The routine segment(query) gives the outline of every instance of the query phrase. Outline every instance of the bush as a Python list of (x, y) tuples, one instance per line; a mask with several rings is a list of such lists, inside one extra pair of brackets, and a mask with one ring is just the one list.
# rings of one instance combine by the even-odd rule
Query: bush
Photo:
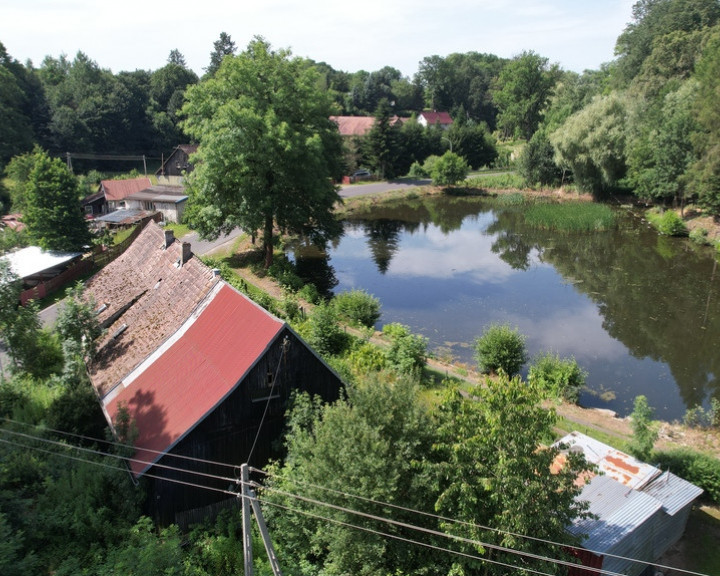
[(382, 350), (377, 346), (368, 342), (363, 342), (359, 345), (354, 347), (348, 358), (348, 363), (356, 373), (366, 375), (371, 372), (377, 372), (383, 369), (386, 364), (386, 357)]
[(527, 360), (527, 354), (525, 344), (525, 336), (519, 333), (518, 329), (512, 329), (507, 325), (494, 324), (485, 330), (482, 336), (476, 339), (475, 344), (476, 358), (479, 370), (484, 373), (498, 373), (502, 370), (509, 377), (516, 375)]
[(653, 410), (648, 404), (647, 399), (644, 395), (638, 395), (634, 401), (634, 409), (630, 417), (633, 432), (633, 436), (628, 446), (630, 453), (637, 458), (644, 461), (649, 459), (653, 449), (654, 444), (658, 437), (658, 423), (652, 420)]
[(573, 403), (577, 403), (581, 389), (584, 387), (587, 374), (578, 364), (574, 358), (567, 358), (561, 359), (558, 354), (547, 353), (536, 358), (528, 371), (528, 381), (535, 383), (555, 397)]
[(704, 490), (707, 497), (715, 504), (720, 504), (720, 460), (711, 455), (685, 448), (668, 451), (660, 451), (653, 454), (656, 465), (661, 468), (670, 470), (675, 474), (696, 485)]
[(428, 172), (424, 168), (417, 160), (411, 166), (408, 173), (408, 176), (419, 179), (428, 178), (429, 176)]
[(326, 304), (321, 304), (316, 307), (309, 321), (309, 327), (308, 342), (318, 352), (325, 355), (332, 355), (341, 353), (345, 347), (347, 339), (338, 322), (337, 316), (333, 308)]
[(317, 288), (314, 284), (306, 284), (298, 291), (298, 296), (303, 299), (310, 303), (314, 304), (318, 304), (321, 302), (322, 298)]
[(338, 314), (346, 319), (352, 324), (357, 324), (372, 328), (380, 317), (380, 301), (373, 296), (362, 290), (354, 290), (347, 292), (343, 292), (335, 296), (333, 300), (334, 307)]
[(701, 228), (695, 228), (689, 232), (689, 237), (691, 241), (699, 245), (704, 245), (708, 244), (708, 230)]
[(382, 332), (390, 341), (390, 346), (386, 353), (387, 362), (397, 371), (403, 373), (411, 373), (419, 371), (423, 369), (427, 360), (427, 338), (417, 335), (412, 334), (407, 326), (397, 323), (391, 323), (384, 326)]
[(465, 180), (469, 171), (469, 167), (465, 159), (457, 154), (447, 151), (439, 158), (435, 162), (430, 173), (434, 184), (441, 186), (452, 186)]
[(651, 225), (657, 229), (662, 234), (670, 236), (688, 236), (688, 230), (685, 224), (677, 213), (671, 210), (659, 211), (656, 209), (652, 209), (646, 212), (646, 216)]

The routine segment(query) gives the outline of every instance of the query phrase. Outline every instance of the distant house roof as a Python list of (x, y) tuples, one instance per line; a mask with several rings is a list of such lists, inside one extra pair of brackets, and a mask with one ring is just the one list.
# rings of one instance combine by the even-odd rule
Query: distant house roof
[(233, 390), (282, 329), (285, 324), (225, 283), (218, 283), (202, 303), (200, 311), (193, 314), (168, 341), (149, 358), (123, 380), (117, 394), (107, 399), (106, 410), (113, 420), (121, 403), (125, 404), (135, 416), (140, 433), (135, 443), (137, 450), (131, 468), (136, 475), (141, 474), (157, 459), (187, 434)]
[[(339, 133), (343, 136), (362, 136), (366, 134), (371, 130), (375, 123), (375, 118), (371, 116), (332, 116), (329, 118), (338, 125)], [(395, 116), (390, 117), (390, 124), (393, 125), (404, 122), (408, 119)]]
[(55, 276), (59, 268), (63, 267), (72, 261), (82, 256), (82, 253), (70, 252), (46, 251), (36, 246), (31, 246), (12, 252), (1, 257), (0, 258), (9, 261), (11, 270), (21, 279), (24, 279), (39, 275), (50, 277)]
[(102, 222), (110, 224), (123, 225), (129, 225), (137, 223), (155, 213), (156, 212), (130, 209), (121, 209), (95, 218), (95, 222)]
[(448, 112), (424, 111), (418, 115), (418, 121), (429, 126), (435, 125), (446, 126), (452, 125), (453, 121)]
[(188, 197), (182, 186), (155, 185), (125, 197), (129, 200), (171, 203), (177, 203), (185, 201)]
[(104, 194), (107, 201), (119, 201), (123, 200), (130, 195), (152, 186), (150, 179), (146, 177), (122, 180), (101, 180), (101, 190)]
[(21, 220), (23, 214), (17, 213), (2, 215), (0, 222), (0, 227), (4, 228), (8, 228), (20, 232), (26, 228), (25, 224)]

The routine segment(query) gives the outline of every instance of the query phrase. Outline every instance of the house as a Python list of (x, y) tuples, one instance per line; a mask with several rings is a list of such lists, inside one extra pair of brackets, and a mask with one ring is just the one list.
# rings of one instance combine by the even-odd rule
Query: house
[[(578, 555), (585, 566), (630, 576), (640, 575), (682, 537), (694, 501), (703, 490), (668, 471), (663, 471), (578, 432), (573, 432), (555, 443), (564, 450), (583, 452), (589, 462), (596, 465), (599, 473), (586, 481), (578, 498), (589, 503), (589, 511), (594, 517), (576, 520), (568, 529), (572, 534), (585, 535), (582, 542), (583, 551)], [(591, 569), (576, 573), (595, 574)]]
[(87, 282), (86, 293), (98, 304), (98, 318), (107, 331), (98, 345), (98, 355), (87, 368), (106, 417), (115, 432), (119, 414), (128, 414), (138, 431), (129, 465), (132, 476), (147, 481), (149, 493), (148, 511), (161, 523), (182, 522), (189, 513), (228, 498), (227, 489), (234, 475), (234, 466), (247, 462), (258, 467), (266, 463), (283, 428), (285, 412), (292, 390), (304, 390), (330, 401), (338, 397), (342, 384), (338, 376), (314, 353), (290, 327), (223, 281), (218, 274), (193, 256), (190, 245), (175, 240), (172, 232), (150, 222), (126, 251)]
[(153, 186), (127, 196), (125, 200), (128, 209), (132, 210), (157, 211), (162, 214), (163, 220), (177, 223), (182, 222), (182, 217), (188, 197), (182, 186), (157, 185), (159, 186)]
[[(371, 130), (375, 123), (375, 118), (371, 116), (332, 116), (329, 118), (338, 125), (338, 129), (341, 136), (348, 137), (364, 136)], [(390, 124), (393, 125), (401, 124), (408, 119), (395, 116), (390, 117)]]
[(119, 180), (101, 180), (99, 192), (85, 197), (81, 202), (85, 215), (93, 217), (109, 213), (119, 209), (126, 208), (125, 198), (130, 195), (148, 188), (152, 185), (150, 179), (146, 177), (129, 179)]
[(171, 153), (163, 162), (161, 168), (157, 170), (155, 174), (160, 184), (175, 185), (181, 185), (185, 175), (193, 170), (193, 165), (190, 160), (190, 156), (197, 152), (198, 146), (189, 144), (176, 146)]
[(444, 130), (448, 130), (453, 123), (453, 120), (447, 112), (427, 111), (423, 111), (416, 117), (419, 124), (426, 128), (432, 126), (438, 126)]
[(3, 215), (0, 219), (0, 230), (4, 230), (6, 229), (13, 230), (17, 232), (21, 232), (25, 230), (26, 226), (22, 221), (22, 214), (18, 213)]

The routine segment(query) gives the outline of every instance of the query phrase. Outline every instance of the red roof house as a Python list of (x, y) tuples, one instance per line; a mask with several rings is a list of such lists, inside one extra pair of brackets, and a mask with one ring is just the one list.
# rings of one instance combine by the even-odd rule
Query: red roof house
[(304, 390), (330, 400), (336, 399), (342, 384), (337, 375), (310, 349), (288, 325), (233, 288), (191, 254), (189, 245), (176, 240), (151, 221), (126, 252), (89, 281), (85, 290), (98, 304), (99, 318), (108, 329), (88, 370), (109, 424), (114, 428), (122, 406), (136, 426), (135, 452), (128, 464), (134, 477), (146, 476), (150, 485), (149, 511), (160, 523), (182, 522), (183, 513), (223, 499), (229, 482), (202, 476), (202, 485), (211, 489), (199, 489), (188, 484), (198, 484), (199, 474), (232, 478), (234, 467), (246, 462), (262, 466), (272, 454), (272, 444), (282, 431), (284, 414), (292, 390)]
[(447, 129), (454, 123), (448, 112), (426, 111), (422, 111), (417, 118), (418, 122), (425, 127), (433, 126), (437, 125), (444, 129)]
[(98, 192), (85, 197), (81, 203), (87, 215), (90, 216), (102, 215), (119, 209), (126, 208), (125, 199), (129, 196), (152, 186), (150, 179), (146, 177), (118, 180), (102, 180), (100, 184), (100, 188)]

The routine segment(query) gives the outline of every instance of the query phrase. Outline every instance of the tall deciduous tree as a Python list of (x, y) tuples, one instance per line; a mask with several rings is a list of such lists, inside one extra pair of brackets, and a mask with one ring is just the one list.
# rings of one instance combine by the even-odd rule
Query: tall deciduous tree
[(189, 89), (187, 95), (185, 130), (200, 143), (195, 171), (189, 177), (190, 203), (187, 216), (205, 237), (212, 237), (238, 226), (251, 233), (262, 230), (266, 267), (272, 264), (274, 229), (304, 234), (311, 240), (322, 241), (338, 229), (331, 209), (339, 199), (333, 179), (341, 176), (341, 143), (336, 124), (330, 120), (331, 104), (328, 94), (319, 90), (314, 69), (285, 50), (274, 51), (265, 40), (256, 37), (238, 57), (228, 57), (215, 76)]
[(531, 51), (524, 52), (506, 65), (500, 73), (497, 83), (498, 88), (493, 97), (500, 111), (498, 125), (506, 136), (519, 136), (529, 140), (542, 119), (543, 112), (549, 100), (558, 75), (558, 65), (550, 65), (549, 60)]
[[(574, 482), (587, 468), (584, 457), (568, 453), (563, 467), (554, 467), (560, 449), (540, 447), (551, 436), (556, 414), (541, 407), (542, 393), (534, 383), (503, 377), (496, 380), (489, 379), (473, 393), (478, 398), (464, 399), (458, 390), (450, 390), (439, 411), (439, 436), (435, 444), (440, 492), (436, 505), (437, 512), (457, 522), (444, 521), (443, 528), (446, 532), (492, 545), (555, 558), (561, 553), (557, 545), (523, 538), (519, 534), (535, 536), (554, 542), (572, 543), (573, 537), (565, 530), (573, 519), (585, 513), (585, 506), (575, 499), (581, 489)], [(481, 555), (488, 560), (546, 573), (560, 572), (563, 567), (505, 552), (487, 545), (482, 547), (468, 546), (467, 552)], [(507, 574), (507, 567), (460, 558), (457, 573)], [(495, 528), (489, 530), (481, 525)]]
[(33, 155), (33, 167), (29, 174), (26, 190), (26, 206), (24, 218), (30, 238), (43, 248), (50, 250), (72, 251), (81, 250), (90, 240), (90, 234), (80, 208), (78, 185), (75, 177), (60, 159), (51, 159), (44, 151), (37, 149)]

